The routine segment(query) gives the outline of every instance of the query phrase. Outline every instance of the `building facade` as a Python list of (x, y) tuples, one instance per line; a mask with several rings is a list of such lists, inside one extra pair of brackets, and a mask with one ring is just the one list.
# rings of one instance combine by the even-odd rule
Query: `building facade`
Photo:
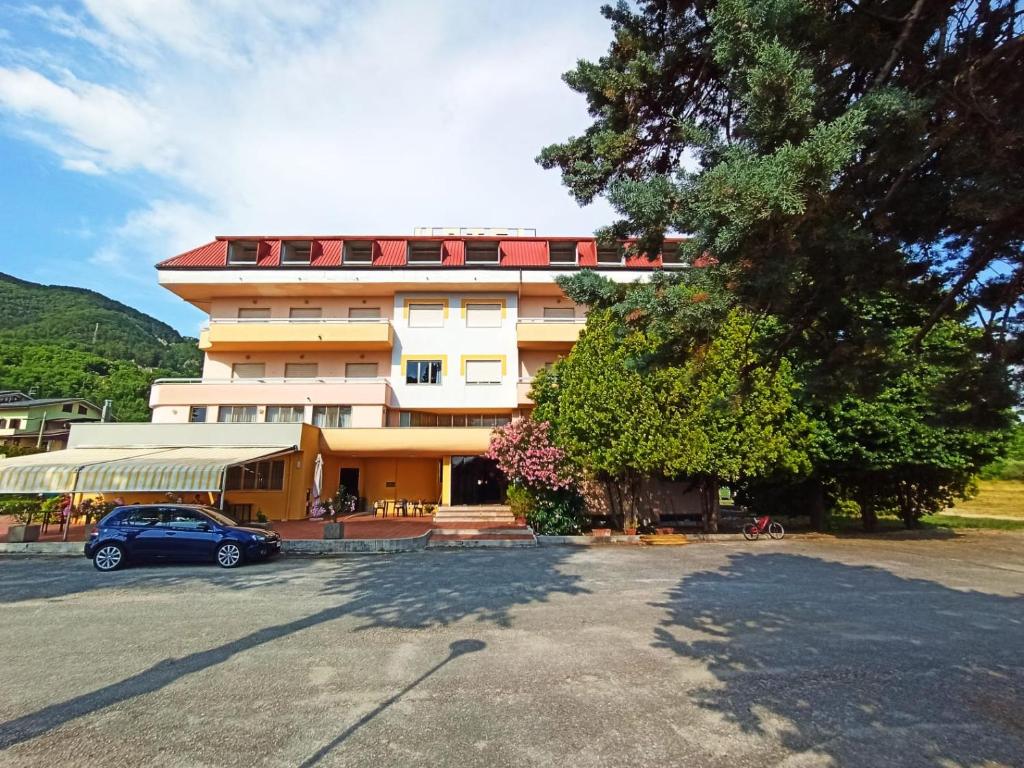
[[(492, 429), (531, 409), (530, 382), (539, 370), (570, 350), (586, 322), (586, 308), (569, 301), (556, 283), (556, 277), (589, 267), (623, 283), (647, 278), (653, 269), (678, 266), (677, 243), (669, 243), (656, 259), (626, 253), (622, 245), (605, 247), (587, 238), (539, 238), (522, 232), (461, 234), (458, 230), (439, 230), (413, 236), (223, 237), (158, 264), (159, 283), (209, 316), (198, 342), (205, 355), (202, 379), (157, 381), (151, 392), (152, 421), (161, 424), (304, 423), (319, 429), (324, 496), (344, 485), (371, 506), (375, 501), (405, 499), (439, 504), (484, 504), (502, 501), (504, 487), (492, 463), (483, 458)], [(261, 508), (273, 519), (297, 514), (265, 503)]]
[(39, 448), (44, 451), (59, 450), (66, 447), (72, 424), (100, 421), (102, 409), (87, 400), (80, 398), (60, 398), (38, 399), (17, 391), (0, 391), (0, 442), (7, 445), (29, 448)]

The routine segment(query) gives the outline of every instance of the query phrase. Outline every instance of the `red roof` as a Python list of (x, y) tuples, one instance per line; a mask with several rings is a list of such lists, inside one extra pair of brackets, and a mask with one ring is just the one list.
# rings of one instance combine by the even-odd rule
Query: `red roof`
[[(548, 254), (549, 242), (578, 242), (578, 267), (597, 267), (597, 242), (592, 238), (554, 237), (485, 237), (360, 236), (218, 236), (214, 241), (156, 264), (159, 269), (239, 268), (240, 265), (228, 265), (228, 248), (232, 241), (257, 242), (257, 263), (243, 266), (248, 269), (281, 268), (282, 241), (307, 241), (311, 243), (310, 268), (338, 268), (343, 266), (342, 257), (345, 240), (373, 241), (371, 264), (343, 265), (350, 268), (391, 268), (407, 266), (407, 248), (410, 241), (436, 241), (441, 251), (441, 265), (426, 263), (411, 265), (415, 267), (466, 267), (465, 246), (467, 240), (499, 243), (499, 261), (492, 265), (472, 264), (473, 268), (503, 267), (514, 268), (549, 268), (564, 269), (572, 265), (550, 264)], [(662, 266), (660, 254), (653, 259), (640, 255), (627, 255), (623, 265), (631, 269), (652, 269)], [(285, 265), (289, 269), (301, 269), (305, 265)], [(671, 242), (681, 242), (683, 238), (667, 238)], [(615, 265), (601, 264), (602, 267), (615, 268)]]

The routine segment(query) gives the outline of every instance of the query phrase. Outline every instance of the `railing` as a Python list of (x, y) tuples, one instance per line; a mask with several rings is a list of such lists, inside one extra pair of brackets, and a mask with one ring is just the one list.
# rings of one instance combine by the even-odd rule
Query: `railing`
[(301, 325), (324, 324), (348, 324), (355, 325), (378, 324), (388, 324), (391, 320), (385, 317), (377, 318), (302, 318), (280, 317), (265, 317), (263, 318), (210, 318), (202, 329), (208, 329), (210, 325), (233, 324), (292, 324)]
[(216, 385), (229, 384), (346, 384), (380, 384), (389, 382), (388, 377), (294, 377), (290, 378), (282, 377), (254, 377), (252, 378), (230, 378), (224, 379), (202, 378), (160, 378), (155, 380), (153, 384), (212, 384)]
[(558, 318), (540, 317), (525, 317), (521, 316), (517, 318), (517, 323), (559, 324), (586, 324), (587, 317)]

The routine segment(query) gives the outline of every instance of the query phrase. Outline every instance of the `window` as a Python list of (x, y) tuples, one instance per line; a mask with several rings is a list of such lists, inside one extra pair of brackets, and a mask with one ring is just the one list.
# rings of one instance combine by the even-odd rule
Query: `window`
[(408, 305), (408, 323), (409, 327), (417, 328), (432, 327), (443, 327), (444, 323), (445, 305), (440, 303), (412, 303)]
[(551, 264), (578, 264), (578, 244), (575, 242), (549, 242), (549, 260)]
[(313, 411), (313, 425), (322, 428), (346, 428), (351, 426), (351, 406), (314, 406)]
[(289, 309), (289, 317), (293, 319), (317, 319), (322, 318), (322, 308), (318, 307), (294, 307)]
[(351, 307), (348, 311), (348, 318), (351, 320), (375, 320), (381, 318), (381, 311), (380, 307)]
[(87, 415), (88, 413), (88, 409), (86, 406), (82, 405), (78, 405), (77, 407), (77, 411), (78, 415)]
[(258, 244), (254, 241), (234, 241), (229, 244), (228, 255), (228, 264), (237, 265), (256, 265), (258, 257)]
[(406, 363), (406, 384), (442, 384), (442, 360), (408, 360)]
[(223, 423), (255, 423), (257, 419), (257, 406), (220, 406), (218, 410), (218, 422)]
[(21, 428), (22, 419), (12, 418), (9, 422), (8, 427), (15, 430)]
[(402, 410), (388, 412), (388, 427), (443, 427), (447, 428), (478, 427), (497, 427), (510, 423), (512, 417), (508, 414), (440, 413)]
[(304, 408), (301, 406), (268, 406), (266, 410), (266, 416), (265, 421), (269, 423), (298, 423), (303, 421), (304, 413)]
[(285, 368), (285, 378), (289, 379), (296, 378), (303, 379), (316, 378), (318, 374), (318, 365), (315, 363), (286, 363)]
[(133, 527), (148, 527), (158, 525), (162, 519), (161, 510), (156, 507), (139, 507), (130, 511), (122, 516), (121, 521), (122, 525)]
[(496, 327), (500, 327), (502, 323), (502, 314), (503, 308), (502, 303), (468, 303), (465, 305), (466, 311), (466, 323), (467, 327), (485, 328)]
[(232, 379), (256, 379), (265, 377), (265, 363), (236, 363), (232, 365)]
[(544, 319), (549, 320), (560, 320), (567, 321), (575, 319), (575, 310), (571, 307), (544, 307), (543, 312)]
[(502, 379), (502, 362), (499, 358), (494, 360), (467, 360), (465, 363), (465, 379), (467, 384), (483, 384), (500, 383)]
[(156, 525), (163, 527), (179, 530), (189, 530), (194, 531), (209, 525), (209, 521), (206, 517), (195, 511), (178, 507), (166, 507), (161, 509), (161, 521)]
[(311, 260), (311, 241), (287, 241), (282, 243), (281, 252), (281, 264), (301, 264), (308, 265)]
[(664, 242), (662, 249), (662, 262), (664, 266), (676, 265), (680, 265), (680, 243), (676, 242)]
[(622, 246), (618, 244), (604, 245), (599, 244), (597, 250), (597, 259), (598, 263), (611, 264), (621, 264), (623, 256)]
[(225, 490), (279, 490), (283, 489), (284, 465), (284, 460), (271, 460), (233, 466), (227, 469), (225, 483)]
[(7, 426), (7, 420), (3, 418), (0, 418), (0, 428), (6, 428)]
[(360, 264), (367, 264), (372, 263), (373, 251), (373, 241), (346, 241), (344, 245), (343, 256), (343, 263)]
[(238, 309), (238, 319), (269, 319), (271, 315), (271, 311), (270, 308), (262, 307), (246, 307)]
[(441, 262), (441, 241), (409, 241), (407, 249), (407, 259), (408, 263), (432, 263), (436, 264)]
[(345, 377), (351, 379), (376, 378), (378, 375), (378, 363), (347, 363), (345, 367)]
[(73, 403), (67, 403), (62, 405), (62, 411), (68, 413), (72, 413), (74, 408)]
[(207, 406), (192, 406), (189, 411), (189, 423), (205, 423), (207, 416)]
[(498, 264), (500, 260), (499, 245), (498, 241), (482, 242), (467, 241), (465, 246), (466, 250), (466, 263)]

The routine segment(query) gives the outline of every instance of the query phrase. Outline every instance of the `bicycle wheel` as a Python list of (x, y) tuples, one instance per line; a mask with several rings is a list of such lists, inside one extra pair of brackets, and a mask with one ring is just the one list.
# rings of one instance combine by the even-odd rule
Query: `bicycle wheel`
[(743, 528), (743, 536), (749, 541), (753, 541), (758, 539), (759, 535), (758, 527), (752, 523), (748, 523)]
[(784, 537), (785, 533), (783, 526), (777, 522), (773, 522), (769, 525), (768, 530), (769, 536), (773, 539), (781, 539)]

